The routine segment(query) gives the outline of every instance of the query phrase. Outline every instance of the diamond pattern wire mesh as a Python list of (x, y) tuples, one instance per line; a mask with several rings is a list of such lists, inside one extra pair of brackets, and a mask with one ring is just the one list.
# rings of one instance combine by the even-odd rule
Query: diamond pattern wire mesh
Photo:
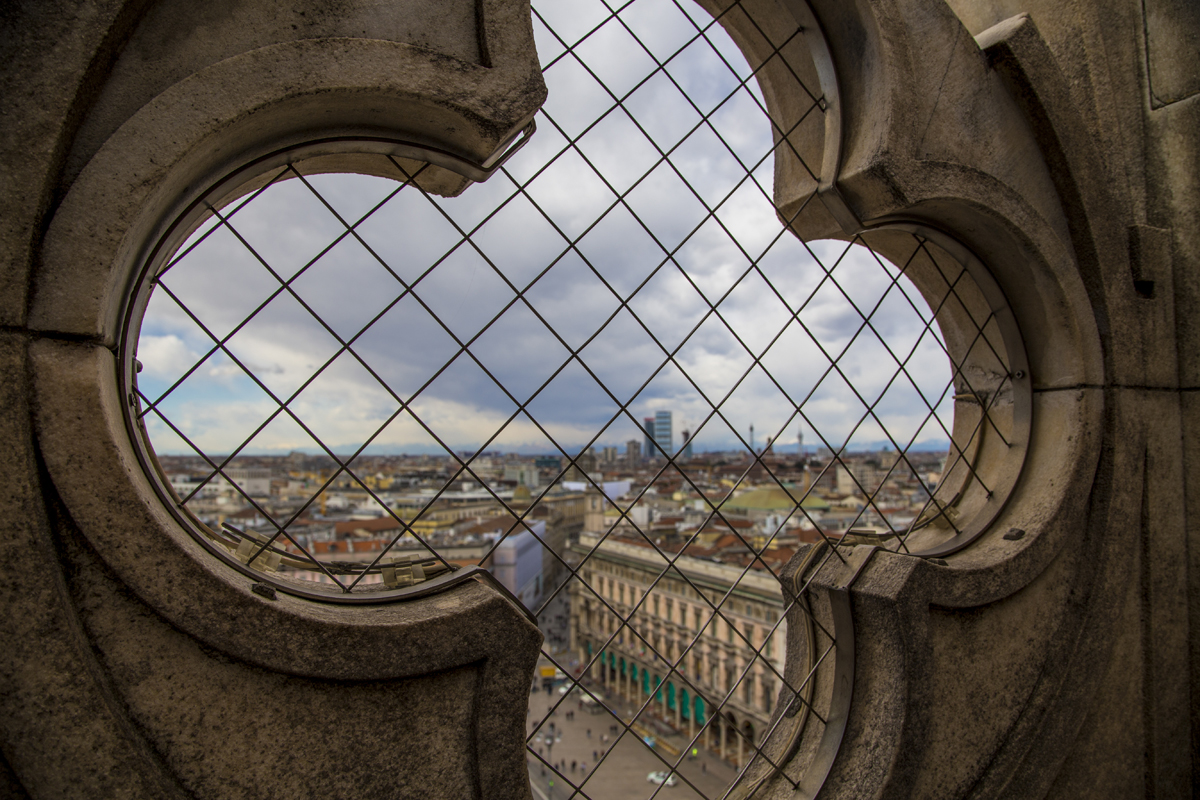
[[(423, 168), (381, 154), (373, 176), (306, 175), (291, 165), (277, 169), (262, 187), (213, 213), (157, 271), (138, 347), (137, 414), (180, 507), (240, 562), (286, 581), (308, 580), (344, 593), (410, 586), (469, 564), (487, 565), (538, 615), (549, 635), (543, 656), (549, 690), (533, 687), (528, 741), (533, 784), (547, 798), (629, 796), (633, 786), (712, 798), (753, 789), (774, 774), (796, 729), (825, 724), (812, 683), (835, 646), (827, 621), (811, 609), (806, 582), (854, 536), (905, 552), (912, 536), (958, 534), (957, 501), (968, 492), (992, 493), (976, 466), (982, 437), (1008, 435), (993, 413), (1009, 369), (995, 317), (961, 265), (919, 234), (887, 233), (895, 264), (875, 252), (870, 234), (850, 242), (799, 243), (778, 220), (772, 196), (773, 165), (791, 142), (769, 118), (756, 78), (717, 20), (681, 0), (555, 2), (534, 5), (534, 23), (550, 93), (535, 139), (494, 178), (452, 199), (422, 189)], [(498, 474), (495, 454), (515, 440), (559, 458), (545, 476)], [(692, 438), (679, 446), (644, 425), (669, 402), (685, 409)], [(806, 664), (785, 674), (786, 620), (803, 620)], [(379, 452), (397, 444), (442, 455), (410, 459), (387, 475)], [(789, 459), (774, 444), (799, 427), (817, 445)], [(293, 451), (285, 478), (254, 458), (281, 445)], [(593, 450), (620, 439), (640, 445), (618, 460)], [(379, 513), (359, 520), (335, 503), (350, 497)], [(725, 455), (692, 452), (705, 439), (726, 443)], [(823, 112), (817, 91), (796, 126)], [(804, 563), (786, 579), (783, 567), (795, 553)]]

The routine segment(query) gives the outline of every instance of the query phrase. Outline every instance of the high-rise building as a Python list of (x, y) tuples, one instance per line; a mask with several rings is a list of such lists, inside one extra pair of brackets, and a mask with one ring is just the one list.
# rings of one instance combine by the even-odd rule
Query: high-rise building
[(653, 459), (659, 454), (655, 446), (655, 438), (656, 426), (654, 417), (645, 417), (643, 420), (643, 427), (645, 435), (644, 453), (646, 458)]
[(640, 465), (641, 459), (641, 443), (636, 440), (628, 440), (625, 446), (625, 456), (627, 468), (631, 469), (635, 469)]
[(673, 445), (673, 424), (671, 411), (657, 411), (653, 421), (654, 440), (657, 445), (668, 457), (674, 454)]
[(693, 446), (690, 431), (686, 429), (682, 431), (683, 448), (680, 460), (686, 461), (691, 459), (693, 455)]

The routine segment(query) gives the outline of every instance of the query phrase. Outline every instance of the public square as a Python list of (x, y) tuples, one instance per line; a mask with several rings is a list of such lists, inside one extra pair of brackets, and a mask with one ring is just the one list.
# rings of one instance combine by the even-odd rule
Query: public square
[[(670, 770), (677, 758), (663, 749), (656, 752), (631, 731), (627, 733), (607, 710), (590, 711), (580, 699), (585, 694), (577, 688), (564, 699), (556, 686), (549, 694), (540, 689), (531, 695), (527, 731), (538, 729), (537, 740), (531, 743), (547, 762), (558, 765), (564, 777), (557, 775), (533, 754), (529, 756), (530, 777), (537, 800), (563, 800), (586, 797), (596, 800), (641, 800), (648, 797), (681, 799), (720, 798), (736, 774), (734, 768), (700, 747), (695, 758), (684, 758), (679, 768), (678, 782), (674, 787), (659, 786), (646, 780), (649, 773)], [(589, 686), (596, 696), (610, 705), (628, 723), (635, 709), (613, 696), (607, 698), (598, 686)], [(562, 699), (554, 714), (542, 725), (542, 720), (552, 706)], [(676, 748), (686, 744), (685, 737), (669, 737)], [(551, 721), (554, 725), (553, 745), (546, 744)], [(598, 768), (596, 757), (610, 750)]]

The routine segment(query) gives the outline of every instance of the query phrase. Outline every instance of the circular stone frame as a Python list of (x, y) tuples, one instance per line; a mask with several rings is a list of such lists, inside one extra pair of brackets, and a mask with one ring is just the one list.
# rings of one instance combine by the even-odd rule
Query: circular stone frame
[[(274, 600), (251, 591), (254, 581), (212, 557), (165, 506), (126, 426), (118, 340), (135, 270), (144, 260), (143, 248), (161, 239), (164, 227), (184, 213), (213, 179), (298, 144), (325, 142), (330, 163), (346, 157), (345, 139), (381, 142), (403, 157), (426, 157), (435, 190), (453, 194), (471, 179), (462, 172), (492, 167), (527, 127), (545, 97), (527, 20), (513, 19), (511, 8), (491, 22), (501, 25), (491, 68), (459, 63), (402, 43), (370, 39), (310, 39), (266, 45), (216, 62), (163, 89), (108, 137), (72, 182), (50, 220), (32, 280), (29, 320), (35, 437), (47, 474), (72, 524), (121, 583), (178, 629), (224, 654), (281, 673), (331, 680), (381, 680), (421, 675), (472, 663), (485, 663), (483, 682), (490, 692), (531, 673), (541, 637), (528, 612), (486, 574), (464, 570), (457, 584), (430, 595), (355, 607), (280, 592)], [(499, 721), (512, 709), (503, 692), (495, 692), (482, 715)], [(511, 766), (523, 763), (523, 748), (512, 747), (497, 757)], [(485, 786), (507, 771), (481, 762)], [(441, 163), (461, 164), (457, 173)], [(326, 646), (336, 636), (343, 646)], [(502, 649), (511, 659), (494, 658)]]
[[(535, 617), (481, 566), (460, 568), (411, 586), (392, 589), (371, 588), (340, 592), (317, 583), (276, 578), (241, 561), (216, 542), (212, 532), (204, 533), (204, 524), (192, 516), (176, 497), (160, 467), (146, 431), (137, 414), (136, 373), (140, 370), (135, 357), (142, 318), (157, 278), (177, 250), (211, 213), (264, 186), (266, 176), (286, 166), (303, 175), (355, 172), (398, 180), (403, 178), (377, 169), (381, 157), (405, 160), (416, 167), (410, 180), (423, 184), (421, 164), (435, 165), (472, 181), (486, 180), (529, 141), (537, 127), (532, 121), (481, 164), (427, 144), (390, 137), (332, 137), (287, 147), (257, 158), (217, 180), (165, 228), (165, 233), (151, 246), (142, 249), (147, 255), (133, 271), (134, 278), (122, 313), (118, 344), (119, 396), (124, 398), (125, 424), (141, 466), (168, 511), (204, 550), (253, 581), (267, 583), (289, 595), (322, 602), (356, 605), (377, 604), (427, 596), (471, 580), (483, 580), (510, 599), (536, 624)], [(445, 189), (445, 181), (435, 177), (431, 190)]]
[[(977, 292), (988, 315), (983, 327), (994, 320), (1004, 347), (1008, 375), (1001, 378), (996, 389), (1011, 416), (1008, 436), (998, 444), (984, 434), (989, 425), (977, 422), (975, 435), (968, 431), (966, 417), (957, 406), (965, 399), (956, 395), (952, 440), (965, 442), (961, 447), (963, 451), (969, 449), (976, 436), (987, 441), (972, 453), (975, 464), (967, 468), (963, 487), (945, 507), (967, 508), (966, 519), (951, 538), (904, 550), (906, 554), (922, 558), (941, 558), (965, 549), (985, 534), (1004, 509), (1019, 481), (1027, 457), (1033, 423), (1033, 387), (1025, 346), (1014, 314), (1002, 290), (983, 261), (954, 237), (923, 222), (892, 220), (863, 229), (860, 234), (869, 244), (874, 234), (904, 233), (932, 243), (961, 267)], [(950, 353), (955, 376), (972, 368), (968, 355), (974, 348), (973, 342), (963, 354)], [(964, 323), (946, 319), (935, 311), (935, 320), (946, 337)], [(956, 467), (953, 448), (948, 456), (948, 467), (934, 492), (935, 497)], [(972, 476), (977, 473), (989, 479), (988, 487), (980, 492)], [(925, 294), (920, 276), (909, 276), (917, 289)], [(889, 247), (872, 245), (877, 251), (886, 255)], [(982, 400), (972, 397), (966, 400), (973, 404)], [(985, 408), (984, 418), (992, 422)]]

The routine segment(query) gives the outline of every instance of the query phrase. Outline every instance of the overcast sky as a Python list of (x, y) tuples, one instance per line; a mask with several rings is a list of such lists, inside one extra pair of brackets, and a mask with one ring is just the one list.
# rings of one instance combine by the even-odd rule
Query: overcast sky
[[(365, 219), (360, 218), (397, 189), (395, 181), (356, 175), (313, 176), (311, 184), (354, 227), (361, 244), (300, 180), (281, 181), (230, 214), (230, 226), (290, 285), (226, 342), (228, 349), (335, 452), (349, 454), (374, 435), (369, 452), (428, 452), (438, 446), (412, 413), (455, 448), (558, 452), (531, 418), (570, 453), (594, 439), (601, 446), (643, 438), (634, 421), (617, 412), (624, 403), (636, 421), (661, 409), (674, 411), (676, 448), (684, 426), (694, 430), (697, 449), (734, 449), (753, 423), (759, 447), (767, 436), (842, 446), (866, 411), (849, 380), (900, 444), (941, 445), (948, 439), (917, 392), (920, 388), (950, 426), (949, 367), (925, 303), (909, 282), (862, 247), (832, 241), (803, 244), (783, 230), (772, 206), (771, 132), (756, 83), (738, 88), (750, 70), (731, 41), (711, 19), (696, 6), (687, 17), (669, 0), (635, 0), (613, 20), (599, 0), (547, 0), (534, 5), (568, 46), (604, 23), (569, 54), (539, 18), (533, 23), (550, 93), (533, 141), (490, 180), (448, 200), (405, 188)], [(228, 227), (207, 223), (192, 236), (197, 245), (162, 277), (211, 333), (222, 339), (281, 285)], [(226, 353), (216, 352), (158, 405), (205, 452), (229, 453), (257, 430), (279, 407)], [(153, 401), (206, 356), (215, 343), (164, 291), (154, 291), (143, 324), (138, 351), (141, 391)], [(279, 414), (245, 447), (245, 454), (321, 450), (288, 414)], [(152, 413), (147, 426), (159, 453), (193, 452)], [(879, 422), (869, 417), (849, 441), (852, 448), (887, 440)], [(860, 315), (873, 310), (872, 325), (907, 367), (880, 398), (899, 367)], [(410, 293), (377, 261), (371, 250), (413, 289)], [(401, 405), (412, 401), (380, 434), (375, 432)], [(291, 398), (332, 357), (322, 374)], [(711, 415), (714, 403), (730, 423)], [(304, 268), (341, 235), (335, 247)], [(527, 408), (504, 427), (521, 403)]]

